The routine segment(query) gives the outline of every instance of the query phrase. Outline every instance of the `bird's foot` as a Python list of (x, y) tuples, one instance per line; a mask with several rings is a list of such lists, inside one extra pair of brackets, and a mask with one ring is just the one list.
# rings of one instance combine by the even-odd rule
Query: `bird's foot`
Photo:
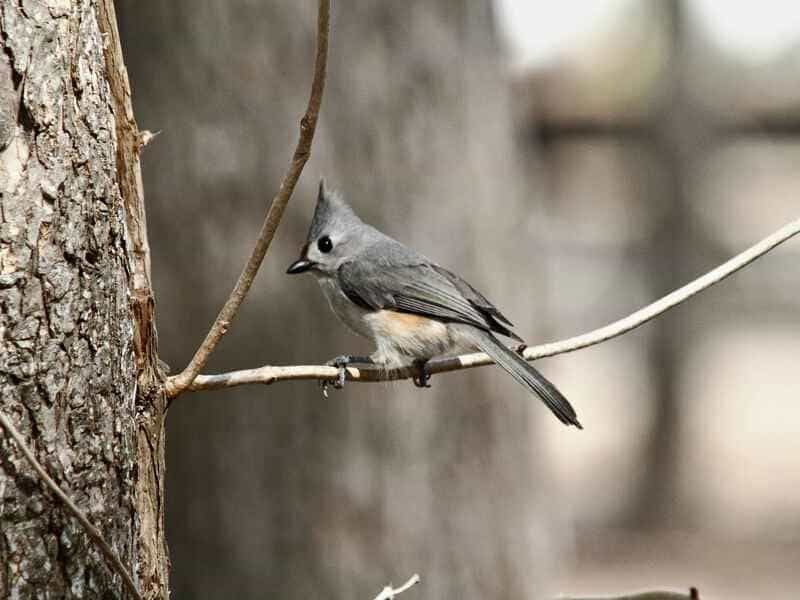
[(428, 383), (431, 375), (427, 371), (426, 365), (428, 361), (426, 360), (417, 360), (412, 363), (418, 370), (418, 376), (411, 378), (415, 386), (421, 388), (429, 388), (432, 386)]
[(328, 398), (328, 393), (327, 391), (328, 385), (332, 385), (336, 389), (341, 389), (345, 383), (347, 375), (347, 366), (353, 363), (372, 364), (373, 362), (371, 358), (362, 356), (340, 355), (326, 362), (326, 365), (338, 368), (338, 373), (336, 379), (330, 380), (321, 380), (320, 384), (322, 388), (322, 393), (325, 398)]
[(525, 343), (519, 343), (514, 349), (515, 352), (521, 356), (525, 353), (524, 352), (528, 347), (529, 346)]

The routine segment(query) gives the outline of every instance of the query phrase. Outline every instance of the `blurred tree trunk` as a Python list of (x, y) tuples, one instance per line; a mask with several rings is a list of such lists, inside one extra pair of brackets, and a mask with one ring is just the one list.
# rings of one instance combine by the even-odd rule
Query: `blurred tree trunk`
[[(434, 378), (432, 390), (417, 390), (408, 383), (350, 386), (323, 401), (316, 383), (295, 383), (182, 397), (171, 406), (167, 525), (174, 564), (172, 584), (179, 598), (246, 596), (364, 598), (419, 571), (428, 598), (542, 597), (542, 584), (560, 553), (549, 528), (560, 518), (536, 459), (535, 419), (551, 417), (538, 401), (494, 368)], [(538, 286), (535, 198), (516, 157), (506, 81), (489, 0), (340, 1), (334, 2), (329, 77), (312, 158), (254, 289), (207, 370), (211, 372), (266, 364), (317, 363), (343, 352), (362, 354), (369, 348), (336, 323), (312, 278), (287, 278), (285, 268), (298, 252), (310, 220), (317, 177), (324, 173), (364, 218), (462, 274), (509, 314), (521, 333), (535, 343)], [(227, 294), (257, 233), (258, 221), (287, 164), (310, 82), (314, 43), (315, 3), (310, 0), (265, 2), (186, 0), (150, 2), (120, 1), (121, 28), (133, 80), (138, 120), (152, 130), (165, 130), (143, 157), (149, 204), (163, 357), (178, 368), (186, 363)]]
[[(97, 526), (131, 572), (146, 598), (166, 598), (168, 564), (162, 526), (163, 404), (157, 371), (144, 216), (139, 181), (137, 131), (131, 112), (112, 2), (105, 0), (73, 2), (2, 2), (0, 11), (3, 50), (0, 57), (0, 409), (14, 421), (45, 469)], [(73, 517), (45, 487), (12, 441), (0, 436), (0, 598), (124, 598), (122, 582)]]
[[(689, 51), (689, 36), (685, 3), (677, 0), (659, 5), (670, 30), (672, 49), (671, 68), (664, 86), (665, 94), (661, 112), (656, 115), (647, 138), (657, 154), (664, 176), (664, 196), (666, 204), (663, 223), (652, 243), (651, 284), (656, 298), (666, 294), (694, 278), (699, 270), (695, 265), (697, 256), (702, 256), (691, 216), (691, 179), (692, 169), (706, 143), (708, 133), (692, 102), (687, 86)], [(686, 507), (680, 486), (680, 466), (684, 437), (684, 410), (679, 388), (680, 374), (688, 334), (685, 313), (674, 311), (656, 320), (651, 327), (653, 337), (648, 354), (652, 366), (655, 415), (642, 458), (642, 479), (631, 511), (630, 524), (641, 527), (661, 528), (672, 527), (685, 515)]]

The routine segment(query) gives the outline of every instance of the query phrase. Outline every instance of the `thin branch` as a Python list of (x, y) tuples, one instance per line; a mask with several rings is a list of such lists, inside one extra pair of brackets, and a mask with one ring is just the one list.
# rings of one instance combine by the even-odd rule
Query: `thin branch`
[(168, 378), (165, 388), (169, 398), (174, 398), (189, 386), (205, 365), (217, 344), (226, 332), (248, 292), (271, 243), (282, 216), (305, 164), (309, 157), (323, 94), (327, 68), (329, 25), (329, 0), (319, 0), (316, 55), (313, 80), (306, 112), (300, 123), (300, 134), (292, 160), (279, 189), (268, 209), (259, 236), (251, 254), (235, 286), (205, 338), (187, 367), (178, 375)]
[(560, 596), (558, 600), (701, 600), (697, 588), (692, 587), (688, 593), (683, 593), (664, 591), (650, 591), (619, 596), (584, 597)]
[(421, 581), (418, 574), (414, 574), (405, 584), (397, 588), (392, 588), (391, 585), (384, 587), (382, 591), (376, 596), (374, 600), (394, 600), (394, 597), (406, 591)]
[[(566, 353), (601, 343), (631, 331), (733, 274), (800, 232), (800, 219), (788, 224), (750, 248), (704, 275), (655, 302), (620, 320), (588, 333), (557, 342), (526, 348), (523, 353), (525, 360), (531, 360)], [(269, 366), (214, 375), (199, 375), (189, 387), (189, 391), (211, 390), (250, 384), (267, 384), (287, 380), (335, 380), (339, 369), (329, 366), (310, 365), (306, 366)], [(390, 369), (363, 368), (347, 367), (347, 381), (373, 382), (411, 378), (418, 375), (418, 368), (408, 365)], [(475, 353), (429, 361), (426, 367), (429, 375), (488, 365), (494, 363), (485, 353)]]
[(9, 436), (13, 438), (22, 453), (46, 485), (61, 501), (73, 515), (105, 556), (113, 568), (122, 578), (128, 591), (137, 600), (143, 600), (137, 589), (132, 577), (118, 556), (105, 540), (100, 532), (88, 519), (83, 513), (61, 489), (55, 481), (51, 478), (26, 445), (22, 436), (13, 425), (11, 421), (4, 413), (0, 411), (0, 423)]

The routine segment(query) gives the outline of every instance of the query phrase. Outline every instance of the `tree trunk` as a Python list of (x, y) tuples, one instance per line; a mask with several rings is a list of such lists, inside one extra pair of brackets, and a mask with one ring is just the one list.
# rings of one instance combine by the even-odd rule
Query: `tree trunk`
[[(138, 156), (138, 132), (133, 116), (111, 0), (4, 2), (0, 6), (3, 51), (0, 61), (0, 408), (16, 425), (43, 466), (101, 532), (126, 565), (146, 598), (167, 598), (167, 561), (163, 530), (163, 427), (164, 399), (157, 367), (155, 330)], [(77, 598), (124, 597), (122, 582), (73, 517), (45, 487), (10, 438), (2, 436), (0, 448), (0, 598)]]

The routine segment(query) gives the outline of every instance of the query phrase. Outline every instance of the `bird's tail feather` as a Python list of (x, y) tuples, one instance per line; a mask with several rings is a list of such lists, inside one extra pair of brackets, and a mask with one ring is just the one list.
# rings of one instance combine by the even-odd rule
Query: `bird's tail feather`
[(522, 358), (519, 354), (508, 348), (490, 333), (483, 331), (476, 331), (473, 337), (477, 346), (513, 377), (518, 382), (538, 395), (562, 423), (584, 429), (577, 418), (576, 412), (567, 399), (560, 393), (558, 389), (537, 370)]

